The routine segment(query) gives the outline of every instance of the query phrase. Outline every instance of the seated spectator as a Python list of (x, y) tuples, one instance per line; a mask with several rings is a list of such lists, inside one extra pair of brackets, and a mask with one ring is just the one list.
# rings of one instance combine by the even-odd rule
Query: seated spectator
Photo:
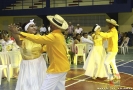
[(86, 47), (87, 45), (86, 50), (87, 55), (88, 54), (92, 47), (93, 43), (93, 41), (88, 39), (88, 34), (87, 33), (83, 33), (83, 37), (82, 35), (81, 40), (82, 43), (86, 43)]
[[(126, 31), (123, 35), (122, 43), (120, 43), (124, 45), (123, 43), (127, 43), (126, 40), (128, 38), (129, 38), (127, 33)], [(121, 45), (120, 44), (120, 46), (121, 46)]]
[(123, 40), (123, 34), (120, 32), (118, 32), (118, 46), (120, 46)]
[[(76, 52), (75, 44), (77, 44), (81, 43), (81, 35), (77, 33), (75, 38), (74, 39), (73, 43), (72, 44), (70, 53), (72, 61), (73, 63), (74, 56)], [(81, 61), (80, 59), (79, 63), (83, 62)]]

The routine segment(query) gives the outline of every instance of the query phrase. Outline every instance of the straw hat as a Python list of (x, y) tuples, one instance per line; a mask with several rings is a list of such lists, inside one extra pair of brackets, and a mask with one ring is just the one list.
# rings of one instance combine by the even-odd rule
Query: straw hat
[(119, 26), (115, 20), (113, 19), (106, 19), (107, 22), (112, 24), (116, 26)]
[(67, 23), (60, 15), (56, 14), (55, 16), (47, 16), (47, 19), (53, 24), (59, 28), (64, 30), (68, 28), (68, 24)]

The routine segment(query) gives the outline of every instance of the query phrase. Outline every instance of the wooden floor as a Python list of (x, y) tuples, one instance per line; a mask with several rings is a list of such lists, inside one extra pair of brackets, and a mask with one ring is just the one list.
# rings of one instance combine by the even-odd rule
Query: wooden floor
[(110, 84), (108, 84), (110, 83), (104, 80), (106, 79), (102, 79), (98, 78), (95, 80), (94, 80), (89, 77), (84, 75), (84, 70), (82, 69), (72, 69), (68, 72), (66, 82), (66, 90), (133, 90), (133, 76), (129, 74), (124, 73), (120, 73), (121, 79), (122, 80), (118, 80), (114, 81), (114, 85)]

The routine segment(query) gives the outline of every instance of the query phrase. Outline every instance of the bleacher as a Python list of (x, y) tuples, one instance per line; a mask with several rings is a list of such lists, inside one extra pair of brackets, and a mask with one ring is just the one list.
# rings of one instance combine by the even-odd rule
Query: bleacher
[[(100, 5), (110, 5), (114, 3), (114, 0), (50, 0), (50, 8), (63, 7), (78, 6), (85, 6)], [(15, 0), (17, 1), (11, 0), (6, 7), (1, 10), (11, 10), (26, 9), (32, 9), (45, 8), (46, 6), (46, 4), (47, 0)], [(7, 2), (3, 2), (3, 4), (6, 4)]]
[[(92, 0), (51, 0), (50, 3), (50, 7), (53, 8), (58, 7), (62, 7), (77, 6), (84, 6), (99, 5), (109, 5), (111, 1), (112, 0), (94, 0), (92, 3)], [(17, 0), (14, 2), (10, 2), (11, 4), (6, 6), (6, 7), (2, 9), (4, 10), (11, 10), (26, 9), (30, 9), (45, 8), (46, 6), (46, 0)]]
[(133, 4), (133, 0), (5, 0), (1, 0), (0, 3), (0, 7), (1, 11), (0, 16), (4, 16), (4, 15), (8, 16), (15, 15), (24, 15), (22, 14), (29, 15), (35, 15), (35, 13), (39, 15), (46, 15), (45, 12), (47, 12), (47, 14), (52, 14), (56, 13), (61, 14), (78, 14), (83, 13), (81, 14), (92, 13), (102, 13), (106, 12), (109, 13), (126, 12), (131, 12), (132, 10)]

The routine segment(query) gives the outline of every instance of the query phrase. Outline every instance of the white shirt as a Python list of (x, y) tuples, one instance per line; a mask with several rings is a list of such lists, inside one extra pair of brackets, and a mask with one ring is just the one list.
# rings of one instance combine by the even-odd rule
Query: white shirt
[(93, 41), (83, 37), (82, 35), (81, 40), (81, 42), (84, 43), (86, 43), (87, 47), (86, 48), (86, 52), (89, 53), (89, 52), (92, 48), (93, 44)]
[(1, 45), (4, 40), (2, 39), (0, 39), (0, 43)]
[(93, 41), (92, 36), (88, 35), (88, 39), (92, 41), (92, 39)]
[(6, 43), (6, 41), (2, 39), (1, 43), (2, 45), (6, 45), (13, 44), (13, 40), (8, 40)]
[(40, 32), (46, 32), (46, 28), (45, 27), (41, 27), (40, 30)]
[(81, 42), (86, 43), (94, 44), (93, 43), (93, 41), (83, 37), (82, 35), (81, 40)]
[(84, 30), (81, 28), (76, 28), (75, 31), (75, 33), (79, 33), (79, 34)]
[(2, 47), (4, 51), (7, 51), (7, 47), (11, 47), (9, 48), (12, 49), (14, 48), (9, 46), (12, 46), (14, 41), (12, 40), (4, 41), (3, 39), (1, 43), (2, 45)]

